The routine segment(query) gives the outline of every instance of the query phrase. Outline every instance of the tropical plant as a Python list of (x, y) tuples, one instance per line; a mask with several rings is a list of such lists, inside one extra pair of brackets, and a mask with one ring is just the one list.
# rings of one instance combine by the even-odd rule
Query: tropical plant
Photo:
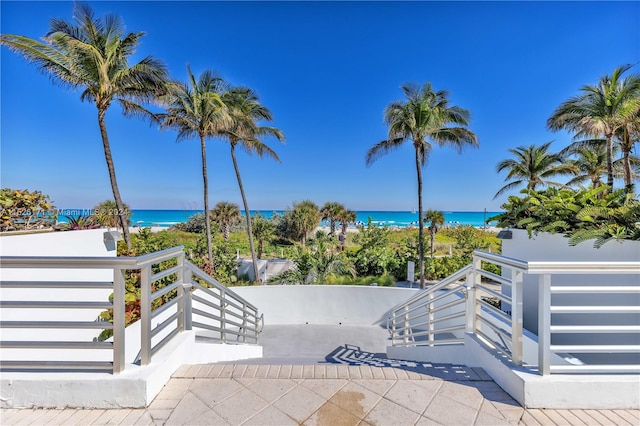
[(626, 120), (624, 125), (616, 133), (617, 138), (619, 141), (619, 146), (623, 156), (621, 159), (621, 164), (623, 172), (623, 176), (625, 187), (629, 188), (633, 185), (634, 179), (638, 178), (637, 173), (634, 173), (634, 165), (636, 168), (639, 162), (638, 158), (631, 155), (634, 147), (640, 140), (640, 110), (628, 120)]
[(573, 172), (574, 176), (567, 184), (569, 186), (579, 185), (589, 180), (592, 187), (595, 188), (603, 184), (602, 177), (606, 175), (606, 153), (605, 140), (600, 141), (603, 142), (591, 147), (583, 146), (576, 147), (568, 151), (573, 157), (568, 160), (567, 163), (573, 165), (575, 169)]
[(574, 244), (594, 238), (594, 246), (598, 247), (612, 240), (640, 240), (640, 203), (633, 195), (622, 189), (611, 192), (606, 184), (592, 189), (576, 191), (568, 189), (549, 188), (545, 190), (528, 193), (522, 190), (523, 197), (511, 196), (502, 207), (505, 211), (490, 220), (499, 220), (498, 226), (527, 230), (530, 235), (539, 232), (561, 233), (569, 238), (569, 243)]
[(400, 262), (400, 258), (396, 254), (390, 245), (390, 236), (392, 231), (386, 227), (375, 226), (369, 217), (367, 226), (358, 226), (358, 233), (354, 234), (354, 243), (359, 246), (357, 249), (347, 252), (348, 257), (351, 259), (359, 276), (375, 276), (390, 275), (397, 271)]
[(329, 220), (330, 226), (330, 234), (335, 234), (336, 223), (346, 209), (341, 203), (335, 202), (326, 202), (320, 210), (321, 218), (323, 220)]
[(83, 230), (96, 229), (102, 226), (96, 221), (95, 217), (90, 215), (88, 216), (78, 215), (80, 216), (65, 216), (68, 222), (66, 229), (71, 230)]
[(573, 165), (563, 163), (563, 156), (558, 153), (549, 153), (550, 141), (540, 146), (532, 145), (527, 147), (521, 146), (514, 149), (509, 149), (509, 152), (513, 154), (515, 158), (504, 160), (498, 163), (497, 168), (498, 173), (502, 172), (506, 170), (508, 172), (505, 181), (512, 181), (504, 186), (495, 194), (494, 199), (507, 191), (525, 184), (528, 191), (534, 191), (539, 186), (565, 186), (562, 184), (548, 179), (558, 175), (564, 175), (572, 173), (576, 170)]
[[(196, 213), (188, 218), (186, 222), (176, 224), (171, 228), (176, 230), (181, 231), (192, 233), (206, 233), (205, 217), (205, 213)], [(210, 219), (210, 225), (212, 232), (218, 232), (219, 229), (217, 224)]]
[(434, 91), (430, 82), (421, 87), (415, 84), (407, 84), (402, 86), (406, 101), (395, 101), (388, 105), (384, 114), (384, 120), (388, 127), (388, 138), (371, 147), (366, 155), (366, 164), (370, 165), (383, 155), (399, 147), (406, 141), (411, 141), (415, 149), (415, 163), (417, 175), (419, 222), (419, 265), (421, 278), (420, 285), (424, 288), (423, 210), (422, 195), (422, 168), (425, 164), (432, 148), (432, 141), (441, 146), (450, 145), (460, 152), (465, 146), (478, 146), (477, 136), (465, 126), (469, 125), (470, 115), (468, 111), (457, 106), (449, 106), (448, 91)]
[(262, 258), (263, 251), (265, 242), (270, 243), (275, 237), (275, 233), (276, 229), (274, 224), (263, 216), (259, 214), (255, 214), (252, 219), (252, 229), (253, 235), (257, 241), (258, 245), (257, 258)]
[(320, 215), (319, 210), (316, 204), (309, 200), (307, 200), (297, 203), (293, 202), (293, 209), (285, 212), (286, 235), (295, 240), (300, 241), (303, 248), (305, 247), (308, 235), (317, 227), (320, 222)]
[(76, 3), (74, 12), (75, 24), (61, 19), (51, 19), (50, 29), (41, 42), (24, 36), (3, 34), (0, 38), (0, 44), (21, 55), (28, 61), (33, 63), (42, 71), (49, 74), (53, 81), (72, 89), (82, 88), (81, 100), (96, 103), (97, 115), (113, 196), (118, 210), (125, 241), (129, 247), (131, 243), (124, 206), (119, 192), (105, 119), (106, 112), (114, 101), (119, 103), (125, 116), (154, 116), (140, 104), (156, 100), (166, 89), (167, 74), (164, 64), (150, 56), (144, 58), (133, 66), (129, 66), (129, 58), (134, 54), (144, 32), (125, 34), (125, 28), (121, 18), (115, 15), (107, 15), (104, 19), (94, 18), (93, 12), (89, 6), (83, 3)]
[(341, 252), (337, 252), (333, 250), (332, 239), (320, 230), (310, 242), (310, 249), (298, 248), (298, 252), (294, 260), (295, 267), (278, 275), (270, 279), (270, 282), (289, 284), (325, 284), (330, 277), (335, 275), (340, 276), (346, 275), (353, 278), (357, 275), (353, 265), (345, 255)]
[(55, 208), (51, 202), (50, 197), (39, 191), (17, 190), (3, 187), (0, 191), (0, 231), (4, 231), (39, 228), (44, 227), (51, 227), (57, 218), (54, 210)]
[(203, 197), (208, 260), (213, 263), (213, 253), (208, 192), (208, 180), (206, 155), (206, 139), (216, 135), (223, 127), (232, 124), (227, 108), (221, 98), (222, 94), (230, 87), (225, 81), (210, 70), (204, 70), (197, 80), (188, 65), (187, 72), (188, 82), (175, 82), (170, 85), (170, 91), (164, 100), (167, 105), (166, 113), (158, 114), (161, 121), (161, 128), (169, 128), (177, 130), (178, 134), (176, 140), (180, 141), (193, 138), (198, 138), (200, 142), (202, 167), (203, 187)]
[(576, 138), (604, 137), (606, 142), (607, 186), (613, 190), (614, 181), (613, 158), (613, 140), (617, 132), (636, 119), (640, 106), (640, 75), (632, 74), (622, 77), (633, 65), (625, 65), (615, 69), (612, 74), (600, 78), (597, 84), (583, 86), (579, 95), (571, 98), (561, 104), (553, 113), (547, 121), (548, 128), (555, 131), (565, 129), (574, 132)]
[(429, 223), (428, 228), (430, 232), (430, 247), (431, 257), (434, 258), (434, 248), (435, 236), (439, 229), (445, 222), (445, 218), (443, 212), (430, 209), (425, 212), (424, 221)]
[(355, 222), (357, 218), (356, 212), (351, 210), (343, 209), (337, 217), (336, 219), (341, 223), (342, 233), (346, 235), (349, 223)]
[[(94, 221), (101, 226), (105, 226), (111, 228), (116, 228), (121, 227), (120, 213), (114, 200), (105, 200), (93, 208), (93, 213)], [(130, 226), (130, 219), (131, 211), (128, 205), (124, 204), (124, 213), (126, 217), (126, 226)]]
[(278, 128), (258, 125), (259, 120), (272, 121), (273, 119), (271, 112), (259, 102), (257, 95), (250, 89), (238, 87), (223, 94), (223, 100), (227, 107), (232, 120), (231, 125), (221, 129), (218, 135), (230, 143), (230, 151), (238, 184), (242, 199), (245, 212), (247, 230), (255, 278), (259, 277), (256, 253), (254, 245), (251, 219), (249, 213), (249, 208), (236, 158), (235, 150), (238, 145), (249, 155), (256, 154), (258, 158), (268, 156), (280, 162), (278, 155), (260, 139), (265, 136), (271, 136), (284, 143), (284, 135)]
[(213, 210), (211, 212), (213, 221), (219, 225), (224, 237), (225, 241), (228, 241), (232, 225), (240, 221), (241, 216), (239, 208), (236, 204), (228, 202), (222, 201), (217, 203)]

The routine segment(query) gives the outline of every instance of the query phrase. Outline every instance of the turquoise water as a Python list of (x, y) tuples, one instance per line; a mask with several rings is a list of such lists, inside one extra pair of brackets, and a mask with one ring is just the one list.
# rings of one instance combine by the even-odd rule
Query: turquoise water
[[(168, 227), (187, 220), (191, 216), (197, 213), (202, 213), (202, 210), (132, 210), (131, 224), (143, 227), (152, 226), (157, 226)], [(408, 211), (357, 211), (357, 222), (366, 224), (370, 216), (373, 224), (384, 226), (393, 226), (404, 227), (413, 225), (417, 225), (418, 218), (418, 214)], [(485, 212), (464, 212), (444, 211), (445, 219), (445, 224), (453, 225), (458, 224), (463, 225), (484, 226)], [(269, 219), (274, 213), (283, 213), (283, 210), (259, 210), (257, 211), (250, 211), (252, 215), (258, 212)], [(487, 219), (501, 212), (486, 212)], [(486, 224), (492, 227), (495, 223)]]

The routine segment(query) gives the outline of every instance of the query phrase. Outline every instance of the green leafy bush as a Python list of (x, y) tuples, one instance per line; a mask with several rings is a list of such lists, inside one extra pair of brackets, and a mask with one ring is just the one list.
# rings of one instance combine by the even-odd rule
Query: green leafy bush
[(577, 190), (551, 188), (541, 191), (532, 192), (522, 191), (523, 197), (510, 196), (502, 208), (506, 211), (490, 219), (499, 221), (499, 226), (527, 230), (530, 236), (538, 232), (560, 233), (569, 238), (569, 245), (575, 245), (587, 240), (594, 240), (594, 247), (598, 248), (609, 241), (618, 240), (640, 240), (640, 204), (634, 194), (622, 189), (609, 193), (606, 184), (596, 188)]
[(0, 191), (0, 231), (24, 230), (45, 228), (52, 227), (57, 217), (52, 203), (49, 196), (39, 191), (17, 190), (3, 187)]

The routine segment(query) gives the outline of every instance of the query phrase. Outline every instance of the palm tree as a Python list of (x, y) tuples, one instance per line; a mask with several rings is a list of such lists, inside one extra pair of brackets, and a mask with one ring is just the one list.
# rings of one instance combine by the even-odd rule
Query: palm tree
[[(93, 215), (94, 219), (99, 225), (108, 227), (109, 228), (116, 228), (120, 227), (120, 219), (118, 214), (119, 210), (116, 204), (113, 200), (106, 200), (93, 207)], [(125, 213), (127, 217), (127, 227), (129, 227), (131, 210), (128, 205), (124, 204)]]
[(342, 213), (345, 209), (344, 205), (340, 203), (336, 202), (326, 202), (320, 210), (322, 220), (330, 220), (330, 233), (331, 235), (335, 234), (335, 228), (336, 222)]
[(355, 211), (344, 209), (337, 218), (337, 220), (341, 223), (342, 231), (343, 234), (346, 234), (349, 223), (355, 222), (357, 218), (357, 214)]
[(301, 242), (303, 248), (305, 247), (308, 234), (314, 230), (318, 225), (320, 221), (320, 215), (319, 210), (316, 204), (309, 200), (306, 200), (299, 203), (294, 203), (291, 213), (291, 224), (293, 233)]
[(417, 175), (418, 191), (419, 226), (419, 249), (420, 277), (421, 288), (424, 288), (423, 213), (422, 196), (422, 168), (425, 164), (432, 148), (432, 141), (441, 146), (450, 145), (460, 152), (467, 145), (478, 146), (477, 136), (467, 128), (470, 118), (470, 112), (457, 106), (449, 106), (448, 91), (434, 91), (430, 82), (421, 87), (415, 84), (407, 84), (402, 86), (406, 101), (395, 101), (388, 105), (384, 113), (384, 120), (388, 127), (388, 138), (371, 147), (366, 155), (366, 164), (370, 165), (383, 155), (399, 147), (406, 141), (412, 141), (415, 151), (415, 163)]
[(19, 35), (0, 35), (0, 43), (36, 65), (42, 71), (48, 73), (55, 82), (72, 89), (83, 88), (80, 99), (96, 103), (99, 127), (114, 199), (126, 243), (131, 249), (131, 241), (127, 222), (128, 218), (119, 192), (105, 119), (106, 113), (114, 101), (119, 103), (125, 116), (154, 116), (140, 104), (155, 100), (166, 91), (167, 72), (164, 64), (149, 55), (133, 66), (129, 66), (129, 59), (134, 54), (144, 32), (125, 34), (125, 28), (121, 18), (115, 15), (108, 15), (103, 19), (95, 18), (92, 9), (84, 3), (76, 3), (74, 12), (75, 24), (61, 19), (51, 19), (49, 32), (45, 36), (43, 42)]
[(584, 147), (578, 148), (573, 151), (574, 157), (567, 162), (575, 167), (575, 176), (566, 184), (570, 186), (581, 184), (586, 181), (590, 181), (593, 188), (597, 188), (603, 184), (602, 177), (607, 175), (606, 164), (606, 147), (604, 143), (597, 149), (591, 149)]
[(634, 178), (633, 167), (634, 159), (631, 153), (633, 151), (633, 147), (640, 141), (640, 108), (637, 113), (628, 120), (625, 123), (616, 133), (617, 138), (619, 142), (619, 146), (623, 156), (622, 161), (623, 176), (625, 187), (630, 188), (632, 187)]
[(596, 85), (586, 85), (581, 88), (581, 94), (571, 98), (560, 105), (547, 121), (547, 126), (552, 130), (566, 129), (577, 133), (575, 138), (604, 136), (606, 141), (607, 184), (612, 190), (614, 182), (613, 159), (613, 139), (617, 132), (629, 122), (637, 113), (640, 106), (640, 75), (632, 74), (623, 78), (623, 74), (630, 69), (632, 65), (626, 65), (615, 69), (611, 76), (607, 75), (601, 78)]
[(514, 155), (515, 159), (506, 159), (497, 164), (497, 172), (508, 171), (505, 181), (513, 180), (504, 186), (495, 194), (494, 199), (503, 193), (514, 188), (526, 184), (527, 191), (534, 191), (539, 185), (556, 186), (560, 187), (565, 185), (547, 179), (553, 176), (572, 173), (575, 169), (571, 164), (563, 164), (563, 155), (556, 153), (548, 153), (551, 142), (548, 142), (540, 146), (532, 145), (527, 147), (523, 146), (508, 150)]
[(257, 258), (262, 258), (264, 243), (269, 242), (275, 237), (276, 229), (273, 223), (260, 214), (256, 214), (252, 219), (252, 231), (253, 237), (257, 240), (258, 244)]
[(230, 234), (231, 226), (239, 222), (241, 216), (240, 211), (237, 205), (229, 202), (222, 201), (217, 203), (211, 213), (213, 219), (220, 227), (223, 233), (224, 239), (228, 242)]
[(176, 140), (180, 141), (197, 137), (200, 141), (202, 166), (203, 186), (203, 195), (205, 218), (205, 228), (209, 261), (213, 263), (212, 244), (208, 190), (208, 180), (206, 156), (206, 139), (214, 135), (224, 126), (231, 122), (225, 105), (220, 96), (228, 89), (228, 84), (211, 70), (205, 70), (197, 80), (187, 65), (188, 83), (175, 83), (171, 84), (169, 93), (165, 100), (167, 107), (166, 113), (158, 115), (162, 121), (161, 127), (174, 129), (178, 131)]
[(256, 253), (254, 247), (251, 219), (249, 213), (249, 208), (236, 157), (235, 150), (238, 145), (250, 155), (255, 154), (260, 158), (268, 156), (280, 162), (278, 155), (259, 138), (266, 136), (271, 136), (284, 143), (284, 135), (278, 128), (258, 125), (258, 121), (262, 120), (269, 121), (273, 120), (271, 112), (261, 104), (255, 92), (247, 88), (237, 87), (224, 93), (223, 98), (232, 120), (231, 124), (220, 130), (218, 134), (222, 139), (228, 141), (230, 145), (230, 151), (239, 188), (243, 202), (247, 224), (247, 230), (255, 277), (259, 277)]
[(425, 213), (424, 221), (429, 223), (428, 228), (430, 232), (430, 243), (431, 259), (434, 255), (434, 246), (435, 236), (440, 227), (444, 224), (445, 218), (443, 212), (429, 209)]

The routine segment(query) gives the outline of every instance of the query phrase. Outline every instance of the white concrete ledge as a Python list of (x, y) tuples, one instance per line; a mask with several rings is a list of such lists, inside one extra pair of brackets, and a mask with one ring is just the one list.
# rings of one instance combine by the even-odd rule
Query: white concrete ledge
[(2, 373), (0, 381), (0, 407), (5, 408), (106, 408), (141, 408), (149, 405), (179, 366), (186, 364), (238, 360), (262, 356), (262, 347), (254, 345), (238, 345), (212, 344), (195, 342), (195, 331), (182, 332), (155, 354), (152, 363), (143, 367), (130, 364), (121, 374), (97, 373), (69, 373), (57, 372), (43, 373), (31, 372), (27, 373), (15, 372)]
[(437, 346), (387, 347), (387, 354), (390, 358), (408, 360), (431, 362), (458, 363), (473, 367), (481, 367), (501, 387), (525, 408), (568, 409), (638, 409), (640, 405), (640, 375), (627, 374), (613, 375), (583, 374), (554, 374), (542, 376), (535, 371), (513, 366), (497, 351), (489, 349), (472, 334), (465, 334), (464, 345)]

